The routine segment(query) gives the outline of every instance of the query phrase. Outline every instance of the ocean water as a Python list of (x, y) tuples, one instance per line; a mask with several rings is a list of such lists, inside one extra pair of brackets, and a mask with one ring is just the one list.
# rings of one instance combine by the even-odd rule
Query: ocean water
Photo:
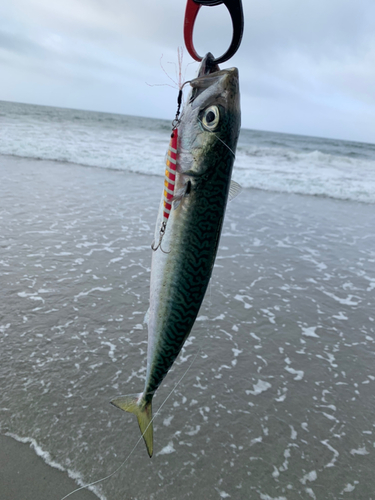
[(234, 176), (246, 189), (228, 207), (219, 250), (210, 286), (198, 318), (184, 349), (154, 399), (154, 412), (161, 408), (154, 422), (155, 455), (150, 461), (142, 441), (127, 459), (140, 437), (136, 419), (107, 403), (120, 394), (137, 393), (142, 389), (146, 366), (147, 329), (143, 319), (147, 310), (153, 230), (163, 182), (164, 160), (170, 129), (166, 121), (0, 102), (0, 431), (30, 444), (52, 466), (64, 469), (82, 485), (109, 475), (128, 459), (112, 478), (91, 487), (99, 498), (108, 500), (215, 499), (375, 499), (375, 257), (374, 203), (375, 145), (242, 130)]
[[(171, 129), (170, 121), (113, 114), (19, 104), (0, 101), (0, 154), (13, 155), (30, 158), (55, 160), (102, 168), (123, 170), (149, 175), (163, 176), (162, 164), (166, 149), (166, 139)], [(255, 188), (275, 192), (296, 193), (375, 203), (375, 144), (369, 144), (242, 129), (238, 145), (233, 178), (245, 188)]]

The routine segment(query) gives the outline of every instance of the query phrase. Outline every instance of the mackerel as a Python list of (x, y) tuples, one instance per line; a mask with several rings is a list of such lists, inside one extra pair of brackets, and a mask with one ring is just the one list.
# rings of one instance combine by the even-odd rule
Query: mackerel
[(189, 83), (192, 87), (179, 121), (173, 195), (168, 221), (165, 225), (165, 196), (162, 197), (155, 230), (155, 241), (163, 241), (161, 246), (152, 255), (150, 294), (150, 307), (148, 317), (148, 338), (147, 371), (143, 393), (116, 398), (111, 403), (121, 409), (135, 414), (150, 457), (153, 453), (152, 401), (153, 397), (178, 355), (193, 326), (209, 283), (217, 252), (229, 191), (235, 195), (239, 189), (238, 185), (230, 182), (240, 127), (240, 110), (238, 70), (234, 68), (222, 70), (213, 62), (213, 56), (209, 53), (203, 59), (197, 77)]

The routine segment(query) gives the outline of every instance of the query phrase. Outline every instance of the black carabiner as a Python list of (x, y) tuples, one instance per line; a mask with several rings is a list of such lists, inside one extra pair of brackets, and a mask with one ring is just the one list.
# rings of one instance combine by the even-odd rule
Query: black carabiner
[(196, 51), (193, 44), (193, 34), (194, 24), (199, 10), (202, 5), (207, 6), (216, 6), (222, 4), (226, 6), (231, 16), (233, 27), (233, 35), (231, 44), (227, 51), (220, 57), (212, 61), (216, 64), (219, 64), (228, 60), (236, 53), (240, 45), (242, 38), (244, 26), (244, 18), (241, 0), (187, 0), (184, 25), (184, 36), (186, 48), (193, 59), (200, 61), (203, 59)]

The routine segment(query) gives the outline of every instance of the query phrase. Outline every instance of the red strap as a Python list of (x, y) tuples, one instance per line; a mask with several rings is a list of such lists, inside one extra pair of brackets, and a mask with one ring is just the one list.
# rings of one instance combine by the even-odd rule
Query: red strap
[(193, 30), (196, 17), (201, 6), (200, 4), (196, 4), (193, 0), (188, 0), (186, 7), (184, 25), (184, 38), (186, 47), (191, 57), (197, 61), (201, 61), (202, 59), (195, 50), (193, 43)]

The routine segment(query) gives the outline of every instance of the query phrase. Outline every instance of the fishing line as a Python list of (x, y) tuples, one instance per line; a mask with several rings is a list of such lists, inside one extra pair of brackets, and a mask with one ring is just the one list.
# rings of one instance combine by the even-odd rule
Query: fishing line
[(184, 74), (182, 76), (183, 54), (183, 47), (177, 47), (177, 65), (173, 62), (167, 62), (167, 64), (172, 64), (175, 66), (176, 80), (171, 77), (163, 66), (162, 63), (163, 53), (159, 62), (160, 66), (167, 77), (173, 84), (173, 85), (167, 83), (159, 84), (149, 84), (148, 82), (144, 82), (149, 86), (169, 86), (172, 88), (178, 88), (181, 92), (186, 83), (190, 83), (190, 81), (186, 81), (186, 77), (187, 67), (192, 64), (196, 64), (196, 62), (188, 63), (184, 70)]
[[(227, 148), (233, 155), (233, 156), (235, 160), (236, 156), (232, 149), (216, 134), (212, 131), (207, 131), (213, 134), (223, 145), (227, 147)], [(201, 124), (205, 131), (206, 130), (207, 130), (204, 126), (203, 122), (201, 121), (199, 117), (197, 117), (197, 119)]]
[(80, 487), (66, 495), (60, 500), (64, 500), (79, 491), (90, 487), (111, 478), (124, 466), (131, 456), (139, 444), (142, 440), (148, 428), (153, 422), (158, 415), (165, 404), (170, 397), (175, 391), (186, 375), (195, 361), (198, 355), (201, 351), (201, 346), (194, 356), (190, 364), (182, 376), (175, 385), (172, 389), (159, 408), (149, 423), (144, 432), (140, 437), (128, 455), (118, 468), (113, 472), (107, 476), (93, 482)]
[[(106, 476), (76, 489), (61, 498), (61, 500), (65, 500), (76, 492), (83, 490), (107, 480), (111, 478), (122, 469), (134, 452), (146, 433), (149, 427), (153, 422), (156, 417), (157, 417), (168, 400), (175, 391), (189, 371), (202, 349), (202, 345), (196, 353), (188, 367), (181, 377), (172, 389), (154, 415), (143, 433), (139, 438), (125, 459), (113, 472)], [(182, 58), (178, 52), (179, 64), (179, 86), (178, 107), (175, 121), (178, 121), (178, 117), (182, 98), (182, 91), (185, 85), (191, 82), (186, 80), (181, 86), (181, 72)], [(233, 155), (235, 159), (235, 154), (231, 148), (215, 133), (211, 132)], [(212, 276), (209, 285), (209, 292), (210, 296), (209, 301), (209, 310), (212, 305)], [(198, 118), (198, 120), (204, 129), (202, 121)], [(169, 76), (170, 75), (166, 75), (172, 80)], [(166, 73), (164, 69), (162, 70)], [(154, 85), (146, 84), (152, 86)], [(166, 85), (170, 84), (163, 84)]]

